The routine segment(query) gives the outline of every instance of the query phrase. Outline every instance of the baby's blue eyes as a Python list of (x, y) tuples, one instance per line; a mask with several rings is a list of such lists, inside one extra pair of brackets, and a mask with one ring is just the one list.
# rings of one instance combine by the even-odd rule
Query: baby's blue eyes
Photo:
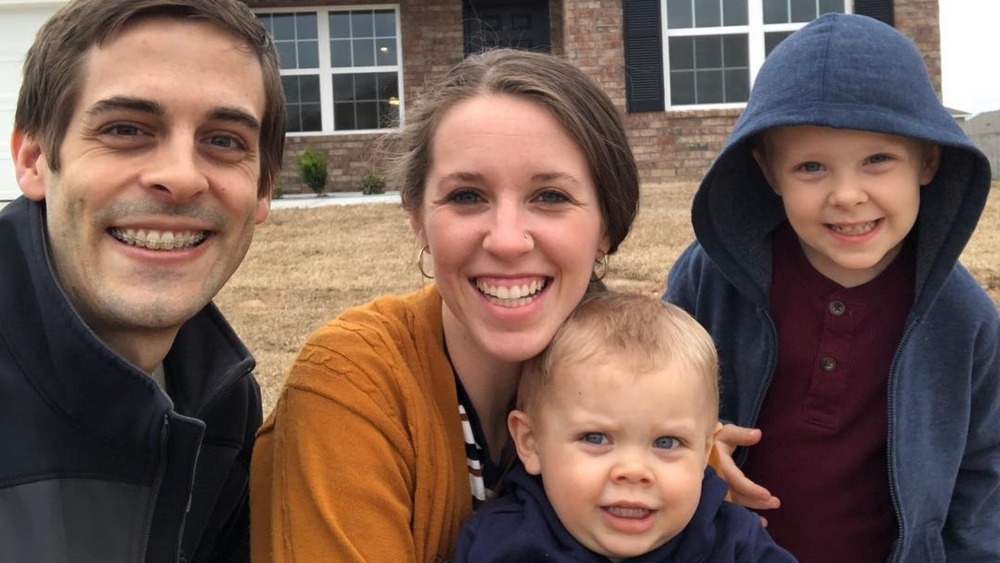
[[(581, 441), (593, 445), (607, 445), (610, 441), (607, 435), (599, 432), (589, 432), (581, 436)], [(653, 447), (661, 449), (674, 449), (681, 446), (681, 442), (677, 438), (668, 436), (662, 436), (657, 438), (653, 442)]]
[(666, 449), (672, 449), (678, 447), (680, 444), (676, 438), (663, 436), (665, 437), (660, 437), (654, 440), (654, 447)]

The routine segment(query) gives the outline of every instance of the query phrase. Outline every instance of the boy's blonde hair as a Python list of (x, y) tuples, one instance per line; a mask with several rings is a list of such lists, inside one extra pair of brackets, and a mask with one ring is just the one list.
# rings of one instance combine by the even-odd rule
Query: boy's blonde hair
[(638, 376), (662, 368), (679, 365), (694, 371), (704, 379), (711, 419), (717, 419), (719, 405), (718, 356), (710, 335), (695, 319), (679, 307), (645, 295), (617, 292), (601, 292), (586, 297), (559, 329), (551, 342), (542, 353), (524, 364), (518, 392), (518, 410), (530, 412), (541, 406), (539, 402), (552, 382), (555, 371), (566, 364), (583, 365), (617, 365), (625, 372)]

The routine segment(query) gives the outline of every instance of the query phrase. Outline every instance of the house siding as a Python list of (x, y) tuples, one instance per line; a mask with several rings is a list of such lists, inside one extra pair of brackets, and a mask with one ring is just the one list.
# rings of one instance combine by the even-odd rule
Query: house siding
[[(622, 111), (643, 183), (698, 180), (721, 148), (739, 114), (739, 109), (669, 110), (657, 112), (626, 113), (622, 2), (614, 0), (549, 0), (552, 52), (563, 56), (594, 79)], [(404, 106), (418, 99), (426, 84), (433, 81), (463, 57), (462, 0), (403, 0), (394, 4), (399, 6), (401, 27)], [(376, 149), (378, 134), (347, 135), (339, 134), (327, 136), (289, 136), (280, 186), (285, 193), (308, 192), (307, 188), (297, 179), (297, 159), (306, 146), (315, 146), (329, 154), (330, 191), (354, 191), (360, 189), (360, 179), (365, 172), (382, 167)], [(939, 93), (941, 89), (941, 63), (938, 0), (896, 0), (894, 6), (895, 27), (913, 40), (924, 56), (932, 81)], [(252, 8), (314, 7), (318, 4), (291, 0), (246, 0)], [(373, 2), (334, 1), (322, 4), (326, 6), (385, 5)]]

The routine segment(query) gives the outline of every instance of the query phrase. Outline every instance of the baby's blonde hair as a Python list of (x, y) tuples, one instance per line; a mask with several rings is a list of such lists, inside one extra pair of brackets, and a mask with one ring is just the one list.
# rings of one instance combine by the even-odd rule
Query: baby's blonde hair
[(566, 364), (582, 365), (591, 364), (620, 366), (623, 372), (640, 375), (668, 366), (683, 366), (703, 376), (712, 421), (717, 418), (719, 405), (718, 370), (718, 356), (711, 337), (700, 324), (682, 309), (653, 297), (625, 292), (602, 292), (587, 296), (558, 330), (551, 342), (542, 353), (525, 363), (520, 381), (517, 406), (519, 410), (531, 412), (541, 405), (541, 399), (552, 382), (555, 370)]

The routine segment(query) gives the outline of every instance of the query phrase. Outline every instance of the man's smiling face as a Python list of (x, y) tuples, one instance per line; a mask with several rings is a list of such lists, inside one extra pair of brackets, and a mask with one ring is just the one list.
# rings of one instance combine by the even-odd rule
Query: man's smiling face
[(233, 36), (208, 23), (170, 18), (149, 18), (136, 23), (102, 47), (92, 47), (84, 62), (80, 93), (60, 151), (60, 171), (50, 169), (40, 141), (15, 133), (15, 160), (22, 189), (29, 198), (46, 201), (50, 259), (60, 284), (83, 319), (110, 347), (140, 365), (143, 361), (128, 352), (149, 336), (170, 342), (181, 325), (209, 302), (237, 268), (249, 247), (255, 224), (265, 220), (270, 201), (256, 197), (260, 172), (259, 136), (265, 101), (261, 66), (251, 50)]

